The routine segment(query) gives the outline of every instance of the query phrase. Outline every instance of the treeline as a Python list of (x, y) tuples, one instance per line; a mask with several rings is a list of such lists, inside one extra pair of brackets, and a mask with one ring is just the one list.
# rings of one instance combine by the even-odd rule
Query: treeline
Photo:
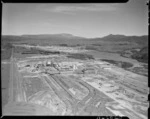
[(131, 57), (134, 59), (138, 60), (140, 62), (148, 63), (148, 47), (145, 47), (143, 48), (139, 51), (135, 52)]
[(58, 51), (47, 51), (35, 48), (30, 48), (30, 50), (25, 50), (27, 51), (22, 52), (22, 54), (43, 54), (47, 55), (52, 54), (60, 54), (60, 52)]
[(78, 59), (83, 60), (93, 59), (95, 58), (91, 55), (85, 54), (76, 53), (72, 54), (68, 54), (67, 57), (70, 58)]
[(133, 66), (134, 65), (128, 62), (125, 62), (112, 60), (105, 59), (101, 59), (102, 61), (106, 61), (107, 62), (115, 65), (119, 67), (124, 68), (124, 69), (129, 68)]
[(66, 47), (75, 47), (82, 46), (82, 44), (73, 44), (75, 45), (67, 44), (59, 44), (59, 46)]

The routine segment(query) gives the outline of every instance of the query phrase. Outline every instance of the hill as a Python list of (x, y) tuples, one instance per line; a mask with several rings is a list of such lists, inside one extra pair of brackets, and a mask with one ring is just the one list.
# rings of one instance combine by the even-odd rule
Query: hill
[[(8, 50), (3, 50), (7, 48), (5, 47), (11, 46), (7, 44), (20, 44), (39, 45), (45, 46), (49, 45), (53, 45), (70, 46), (80, 46), (89, 50), (95, 50), (101, 52), (102, 52), (121, 53), (126, 50), (131, 50), (137, 48), (141, 49), (148, 46), (148, 36), (133, 36), (117, 35), (113, 35), (111, 34), (107, 36), (100, 38), (85, 38), (77, 36), (75, 36), (71, 34), (61, 33), (63, 34), (48, 34), (30, 35), (26, 35), (18, 36), (10, 35), (12, 36), (7, 35), (3, 35), (2, 37), (1, 44), (3, 51), (2, 53)], [(137, 56), (138, 55), (131, 57), (133, 58)]]
[[(106, 44), (116, 44), (121, 43), (118, 45), (127, 45), (131, 43), (134, 43), (141, 46), (142, 45), (146, 46), (148, 42), (148, 36), (133, 36), (117, 35), (113, 35), (111, 34), (107, 36), (100, 38), (87, 38), (76, 36), (75, 36), (71, 34), (61, 33), (63, 34), (48, 34), (30, 35), (15, 36), (3, 35), (2, 38), (2, 42), (3, 44), (3, 39), (6, 43), (7, 41), (11, 43), (12, 42), (16, 43), (18, 42), (23, 43), (34, 44), (38, 44), (42, 45), (47, 44), (47, 45), (60, 44), (65, 44), (74, 45), (78, 44), (82, 45), (97, 44), (95, 45)], [(42, 43), (41, 41), (42, 39)]]
[(32, 38), (41, 39), (41, 38), (44, 39), (50, 38), (53, 39), (51, 38), (58, 39), (63, 39), (61, 40), (66, 39), (72, 40), (73, 38), (73, 40), (78, 39), (85, 39), (87, 38), (71, 35), (73, 34), (62, 33), (60, 34), (45, 34), (31, 35), (22, 35), (22, 37)]
[(133, 43), (134, 42), (141, 45), (147, 45), (148, 41), (148, 36), (147, 35), (139, 36), (132, 36), (118, 35), (114, 35), (110, 34), (110, 35), (100, 38), (96, 38), (90, 39), (96, 42), (102, 42), (100, 41), (111, 42), (127, 42), (125, 43), (129, 42), (127, 43)]

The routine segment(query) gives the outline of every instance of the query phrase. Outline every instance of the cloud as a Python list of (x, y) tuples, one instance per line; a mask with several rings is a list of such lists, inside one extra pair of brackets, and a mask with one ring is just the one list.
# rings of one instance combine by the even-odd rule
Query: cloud
[(117, 4), (97, 4), (99, 3), (95, 4), (90, 4), (90, 3), (88, 4), (61, 4), (47, 5), (43, 5), (43, 10), (48, 12), (63, 13), (71, 13), (69, 14), (80, 12), (101, 12), (108, 11), (112, 11), (116, 10), (117, 6), (116, 8)]

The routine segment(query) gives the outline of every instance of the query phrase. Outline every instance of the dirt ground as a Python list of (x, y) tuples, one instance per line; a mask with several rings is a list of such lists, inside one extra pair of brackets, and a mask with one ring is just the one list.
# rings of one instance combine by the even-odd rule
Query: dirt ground
[(9, 85), (10, 71), (10, 64), (2, 64), (1, 67), (1, 75), (2, 73), (1, 81), (2, 95), (2, 108), (6, 103), (7, 105), (8, 99), (8, 91)]

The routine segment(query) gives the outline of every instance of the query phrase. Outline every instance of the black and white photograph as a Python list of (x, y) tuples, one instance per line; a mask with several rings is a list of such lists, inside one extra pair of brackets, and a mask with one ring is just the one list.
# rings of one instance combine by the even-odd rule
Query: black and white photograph
[(125, 3), (2, 3), (2, 25), (1, 48), (1, 72), (2, 116), (114, 116), (127, 117), (130, 119), (148, 119), (148, 111), (149, 105), (148, 96), (149, 92), (148, 81), (148, 9), (147, 0), (130, 0)]

